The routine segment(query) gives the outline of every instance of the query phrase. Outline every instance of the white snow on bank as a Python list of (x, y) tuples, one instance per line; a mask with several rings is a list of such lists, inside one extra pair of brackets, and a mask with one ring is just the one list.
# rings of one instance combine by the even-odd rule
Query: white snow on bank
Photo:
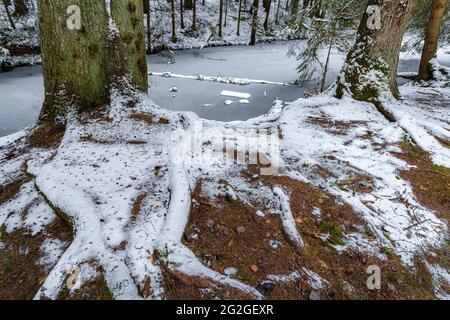
[(280, 82), (265, 80), (259, 80), (243, 78), (229, 77), (224, 76), (222, 77), (216, 77), (199, 74), (195, 76), (185, 75), (168, 72), (149, 72), (149, 76), (156, 76), (168, 78), (176, 78), (194, 80), (215, 82), (227, 84), (236, 84), (244, 86), (251, 84), (259, 84), (278, 85), (287, 86), (292, 84)]
[(223, 90), (221, 93), (222, 96), (234, 97), (236, 98), (245, 99), (249, 99), (252, 97), (251, 94), (242, 92), (237, 92), (233, 91)]

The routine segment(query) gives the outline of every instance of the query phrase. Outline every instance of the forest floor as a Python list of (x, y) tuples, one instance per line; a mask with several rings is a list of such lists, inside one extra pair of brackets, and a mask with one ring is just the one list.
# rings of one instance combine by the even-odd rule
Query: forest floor
[[(403, 101), (385, 101), (397, 121), (389, 122), (373, 105), (346, 98), (338, 101), (328, 93), (287, 104), (278, 101), (269, 113), (246, 121), (222, 122), (202, 119), (190, 112), (178, 112), (161, 109), (145, 96), (135, 102), (117, 94), (110, 107), (71, 117), (65, 132), (52, 127), (34, 126), (0, 140), (0, 299), (214, 299), (450, 299), (448, 222), (450, 209), (450, 89), (417, 87), (410, 85), (401, 88)], [(367, 285), (368, 271), (375, 266), (381, 269), (381, 289), (372, 291)]]

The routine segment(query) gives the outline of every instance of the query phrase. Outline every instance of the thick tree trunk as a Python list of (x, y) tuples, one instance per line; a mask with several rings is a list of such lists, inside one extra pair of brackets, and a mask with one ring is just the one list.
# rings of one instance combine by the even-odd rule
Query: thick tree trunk
[[(40, 118), (44, 120), (56, 120), (60, 118), (64, 118), (73, 103), (76, 108), (84, 109), (108, 103), (109, 99), (108, 88), (108, 79), (106, 69), (106, 60), (108, 48), (108, 40), (107, 35), (108, 19), (105, 1), (85, 0), (39, 0), (39, 20), (45, 91), (45, 99)], [(76, 24), (77, 10), (67, 11), (70, 5), (77, 5), (80, 10), (81, 23), (78, 28)], [(67, 20), (71, 15), (75, 20)]]
[(349, 91), (355, 99), (372, 102), (378, 104), (380, 95), (384, 92), (389, 92), (398, 98), (399, 94), (397, 82), (397, 69), (401, 44), (413, 7), (415, 0), (369, 0), (367, 8), (360, 25), (355, 45), (349, 52), (343, 72), (338, 82), (336, 96), (341, 98), (345, 91)]
[(433, 0), (432, 5), (432, 10), (431, 14), (426, 30), (425, 38), (425, 42), (421, 58), (420, 68), (419, 69), (418, 80), (431, 80), (433, 77), (433, 71), (430, 64), (431, 60), (436, 57), (437, 50), (440, 33), (441, 23), (449, 0)]
[(137, 0), (112, 0), (110, 4), (111, 17), (116, 28), (115, 32), (109, 29), (109, 22), (108, 11), (104, 1), (88, 0), (39, 0), (39, 15), (45, 91), (45, 101), (41, 113), (40, 120), (53, 121), (64, 120), (68, 112), (72, 109), (79, 111), (107, 104), (110, 98), (111, 89), (115, 88), (147, 91), (148, 82), (146, 65), (143, 14), (143, 0)]
[(117, 44), (116, 52), (117, 62), (121, 69), (118, 75), (128, 77), (127, 81), (131, 81), (127, 85), (131, 84), (133, 88), (146, 91), (148, 87), (148, 76), (145, 49), (145, 31), (143, 9), (143, 0), (127, 0), (126, 2), (122, 0), (111, 0), (111, 15), (118, 32), (117, 38), (113, 41), (113, 45)]

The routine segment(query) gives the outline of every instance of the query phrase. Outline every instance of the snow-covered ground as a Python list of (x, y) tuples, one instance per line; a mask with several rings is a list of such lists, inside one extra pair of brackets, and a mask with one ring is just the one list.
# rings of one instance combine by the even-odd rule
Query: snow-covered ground
[[(260, 152), (277, 168), (276, 174), (319, 187), (351, 207), (362, 221), (357, 233), (349, 233), (344, 229), (344, 245), (335, 248), (341, 254), (350, 249), (383, 258), (383, 250), (396, 253), (406, 267), (413, 267), (415, 256), (423, 257), (430, 249), (444, 246), (448, 241), (448, 226), (431, 210), (418, 202), (409, 183), (398, 176), (400, 171), (408, 169), (410, 165), (391, 154), (402, 151), (397, 147), (409, 130), (398, 123), (389, 123), (372, 105), (347, 98), (338, 100), (326, 94), (308, 99), (300, 99), (288, 105), (278, 101), (269, 113), (243, 122), (226, 123), (202, 119), (190, 112), (177, 112), (160, 109), (146, 97), (133, 109), (123, 107), (126, 103), (123, 97), (115, 97), (107, 121), (71, 119), (60, 147), (56, 150), (26, 149), (18, 156), (0, 158), (1, 168), (2, 185), (15, 180), (14, 176), (22, 167), (33, 180), (24, 185), (16, 197), (0, 207), (0, 223), (11, 229), (25, 227), (39, 215), (35, 212), (23, 219), (20, 209), (34, 201), (47, 201), (33, 210), (43, 210), (43, 216), (48, 216), (48, 203), (61, 210), (74, 222), (74, 241), (62, 255), (59, 244), (43, 244), (45, 255), (40, 262), (54, 266), (35, 298), (56, 298), (64, 285), (66, 271), (75, 265), (81, 269), (81, 279), (91, 279), (97, 275), (90, 265), (92, 259), (102, 266), (108, 286), (116, 299), (142, 299), (138, 292), (150, 278), (150, 298), (157, 299), (165, 297), (161, 266), (149, 258), (156, 249), (161, 253), (160, 257), (169, 268), (189, 276), (205, 278), (217, 284), (232, 287), (254, 298), (264, 298), (255, 288), (205, 266), (181, 240), (188, 221), (191, 204), (191, 193), (200, 179), (205, 182), (206, 197), (212, 200), (222, 193), (219, 181), (227, 179), (227, 195), (246, 204), (264, 203), (264, 214), (280, 216), (285, 234), (301, 249), (304, 244), (291, 209), (292, 190), (285, 186), (270, 187), (257, 180), (249, 180), (240, 175), (245, 165), (224, 160), (224, 143), (231, 142), (232, 149), (242, 154)], [(449, 109), (427, 118), (428, 123), (419, 120), (427, 116), (425, 108), (416, 108), (411, 116), (416, 120), (417, 128), (426, 131), (432, 121), (443, 132), (448, 129)], [(373, 191), (357, 192), (339, 188), (339, 179), (355, 176), (367, 175), (373, 183)], [(25, 147), (24, 134), (1, 138), (2, 155), (8, 155), (12, 149)], [(446, 297), (442, 290), (449, 273), (437, 265), (430, 266), (439, 297)], [(267, 153), (268, 132), (281, 132), (278, 153)], [(338, 134), (320, 124), (320, 119), (343, 124), (343, 131)], [(438, 151), (440, 164), (450, 168), (450, 156), (443, 146)], [(143, 191), (146, 195), (136, 218), (131, 216), (134, 203)], [(156, 124), (150, 125), (132, 117), (138, 113), (151, 114)], [(324, 279), (314, 270), (302, 270), (324, 286), (333, 279)], [(326, 177), (313, 170), (316, 165), (331, 173)], [(431, 136), (415, 136), (419, 145)], [(414, 92), (403, 90), (405, 96), (412, 99)], [(439, 94), (448, 94), (448, 90), (438, 90)], [(328, 234), (317, 234), (325, 240)]]

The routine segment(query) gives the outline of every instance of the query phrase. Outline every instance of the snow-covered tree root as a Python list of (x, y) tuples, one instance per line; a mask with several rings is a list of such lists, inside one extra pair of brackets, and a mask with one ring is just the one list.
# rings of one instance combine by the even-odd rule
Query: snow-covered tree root
[(276, 186), (273, 190), (275, 195), (279, 198), (280, 203), (281, 207), (281, 217), (283, 228), (284, 226), (285, 233), (291, 242), (298, 248), (303, 249), (304, 247), (304, 242), (297, 230), (295, 221), (291, 211), (289, 198), (280, 186)]
[[(411, 86), (400, 88), (407, 102), (394, 101), (391, 99), (386, 99), (384, 103), (387, 110), (391, 113), (403, 130), (408, 133), (415, 143), (425, 151), (429, 152), (434, 163), (441, 166), (449, 167), (450, 149), (442, 145), (437, 138), (450, 142), (450, 125), (448, 121), (450, 117), (450, 112), (448, 106), (449, 90), (440, 88), (423, 88)], [(421, 101), (421, 98), (429, 101)]]
[[(156, 125), (150, 129), (144, 122), (134, 121), (128, 118), (129, 114), (113, 108), (110, 114), (112, 121), (82, 123), (75, 119), (70, 122), (63, 140), (55, 156), (43, 164), (29, 166), (29, 176), (34, 177), (36, 188), (52, 208), (68, 217), (74, 228), (74, 241), (59, 260), (36, 295), (36, 299), (57, 299), (61, 291), (66, 286), (70, 273), (78, 267), (81, 279), (89, 279), (91, 270), (88, 265), (93, 261), (99, 265), (104, 274), (107, 284), (115, 299), (165, 298), (161, 262), (172, 270), (194, 277), (204, 278), (221, 286), (234, 288), (253, 298), (262, 299), (262, 295), (255, 289), (236, 280), (205, 267), (181, 241), (189, 216), (191, 201), (191, 181), (185, 168), (186, 144), (191, 138), (190, 122), (179, 136), (176, 129), (179, 125), (177, 116), (168, 117), (172, 125)], [(134, 204), (143, 191), (147, 194), (134, 218), (130, 216)], [(168, 172), (154, 177), (154, 168), (162, 166)], [(187, 114), (183, 121), (191, 120)]]
[(222, 285), (233, 287), (256, 298), (262, 299), (263, 297), (257, 290), (238, 281), (223, 275), (204, 266), (188, 248), (181, 243), (185, 228), (188, 222), (191, 203), (191, 191), (185, 167), (185, 160), (186, 154), (179, 152), (185, 148), (187, 141), (189, 141), (189, 135), (180, 135), (174, 144), (171, 157), (172, 163), (170, 170), (170, 186), (171, 194), (170, 203), (165, 223), (158, 244), (159, 249), (163, 254), (168, 265), (175, 270), (184, 273), (188, 276), (206, 278)]

